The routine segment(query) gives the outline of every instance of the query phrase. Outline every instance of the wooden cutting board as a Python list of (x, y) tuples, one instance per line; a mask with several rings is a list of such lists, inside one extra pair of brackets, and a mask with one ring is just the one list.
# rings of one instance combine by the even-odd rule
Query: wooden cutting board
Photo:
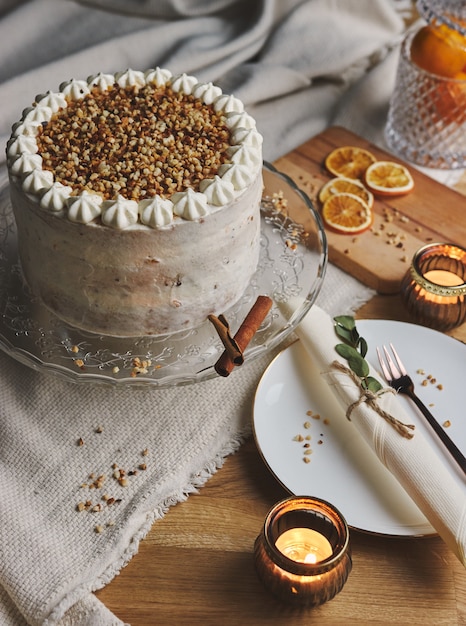
[[(373, 228), (357, 236), (327, 232), (329, 251), (329, 261), (379, 292), (387, 294), (398, 292), (401, 280), (408, 268), (413, 255), (418, 248), (427, 243), (435, 241), (466, 245), (466, 197), (423, 174), (410, 165), (405, 163), (411, 171), (416, 187), (410, 194), (395, 198), (376, 198), (374, 205), (375, 218)], [(341, 127), (331, 127), (274, 163), (277, 169), (289, 175), (295, 182), (314, 202), (316, 208), (320, 208), (317, 196), (322, 185), (333, 177), (323, 165), (326, 155), (336, 147), (350, 145), (369, 149), (379, 160), (403, 161), (384, 151), (357, 135)]]

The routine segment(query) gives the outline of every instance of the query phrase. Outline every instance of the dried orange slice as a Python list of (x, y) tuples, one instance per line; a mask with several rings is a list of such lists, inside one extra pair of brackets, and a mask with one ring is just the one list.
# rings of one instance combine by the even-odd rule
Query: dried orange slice
[(341, 194), (331, 195), (325, 202), (322, 209), (322, 216), (324, 221), (328, 228), (336, 232), (346, 234), (358, 234), (368, 229), (373, 224), (373, 214), (370, 208), (359, 196), (348, 193), (339, 193)]
[(365, 201), (368, 206), (372, 208), (374, 200), (373, 195), (358, 179), (350, 179), (343, 177), (337, 177), (326, 182), (320, 190), (318, 197), (321, 203), (324, 204), (327, 199), (332, 195), (335, 195), (341, 193), (350, 193), (358, 196)]
[(367, 150), (358, 147), (350, 146), (344, 146), (335, 149), (326, 156), (325, 165), (330, 172), (336, 176), (344, 177), (352, 179), (362, 179), (365, 172), (369, 165), (376, 161), (375, 156)]
[(371, 192), (375, 194), (389, 196), (402, 195), (408, 193), (414, 189), (414, 182), (411, 174), (407, 167), (401, 164), (390, 161), (378, 161), (369, 166), (365, 174), (365, 181), (366, 185)]

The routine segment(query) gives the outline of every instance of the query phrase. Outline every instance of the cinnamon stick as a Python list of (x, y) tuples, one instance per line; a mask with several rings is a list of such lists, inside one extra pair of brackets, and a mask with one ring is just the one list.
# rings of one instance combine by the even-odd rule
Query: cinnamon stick
[(208, 318), (215, 328), (225, 348), (225, 350), (228, 354), (232, 362), (236, 365), (240, 365), (243, 363), (244, 359), (242, 351), (233, 337), (231, 337), (229, 325), (226, 319), (223, 315), (216, 316), (212, 314), (208, 316)]
[[(257, 300), (245, 318), (238, 330), (234, 336), (234, 340), (241, 351), (243, 352), (252, 339), (271, 308), (272, 304), (272, 300), (267, 296), (258, 296)], [(231, 373), (235, 366), (234, 362), (231, 358), (229, 352), (225, 350), (216, 363), (214, 367), (216, 371), (220, 376), (227, 377)]]

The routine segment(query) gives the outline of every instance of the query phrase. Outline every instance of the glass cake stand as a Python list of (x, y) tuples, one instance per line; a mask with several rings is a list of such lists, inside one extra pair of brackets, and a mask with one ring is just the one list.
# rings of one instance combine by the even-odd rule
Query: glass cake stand
[[(34, 298), (23, 281), (17, 251), (16, 228), (9, 197), (8, 181), (4, 180), (0, 188), (0, 349), (33, 369), (63, 377), (73, 382), (152, 386), (160, 388), (197, 382), (218, 376), (213, 367), (223, 351), (223, 345), (209, 320), (195, 329), (157, 337), (119, 338), (89, 333), (68, 325), (49, 311), (38, 298)], [(265, 353), (289, 335), (311, 307), (319, 292), (324, 278), (328, 256), (327, 243), (320, 217), (309, 199), (289, 177), (277, 171), (271, 164), (263, 163), (264, 189), (261, 206), (261, 246), (259, 266), (241, 300), (224, 313), (232, 333), (236, 331), (259, 295), (267, 295), (273, 299), (272, 309), (245, 351), (245, 363)], [(280, 310), (279, 304), (287, 302), (288, 298), (298, 298), (301, 303), (290, 316)], [(135, 374), (135, 363), (138, 359), (146, 362), (147, 373)]]

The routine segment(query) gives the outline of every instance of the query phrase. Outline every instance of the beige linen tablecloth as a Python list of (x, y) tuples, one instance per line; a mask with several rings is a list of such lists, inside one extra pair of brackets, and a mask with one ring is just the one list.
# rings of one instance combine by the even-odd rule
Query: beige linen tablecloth
[[(184, 499), (203, 484), (222, 464), (225, 457), (235, 451), (250, 431), (252, 400), (257, 383), (272, 355), (244, 365), (229, 377), (171, 389), (123, 389), (68, 383), (46, 374), (35, 372), (0, 352), (0, 451), (1, 489), (0, 560), (3, 602), (0, 606), (0, 624), (107, 624), (118, 623), (90, 593), (108, 582), (131, 557), (154, 521), (164, 515), (168, 507)], [(368, 298), (371, 292), (352, 279), (331, 268), (320, 299), (330, 312), (348, 311)], [(127, 472), (127, 486), (121, 486), (113, 476), (114, 464)], [(88, 500), (103, 507), (102, 511), (77, 511), (77, 505)], [(117, 502), (108, 507), (102, 496), (114, 497)], [(60, 620), (69, 608), (71, 613), (64, 622)], [(97, 482), (94, 488), (82, 487)], [(95, 613), (90, 617), (90, 606)]]
[[(90, 592), (106, 584), (137, 550), (150, 525), (171, 506), (202, 486), (250, 431), (251, 402), (257, 382), (272, 355), (247, 364), (226, 379), (216, 379), (195, 385), (163, 390), (125, 389), (76, 385), (31, 370), (0, 352), (0, 624), (7, 626), (34, 624), (95, 626), (120, 623)], [(200, 0), (91, 0), (82, 3), (69, 0), (0, 0), (0, 141), (4, 147), (12, 125), (38, 93), (56, 89), (62, 81), (96, 73), (163, 66), (175, 73), (189, 72), (206, 81), (214, 81), (243, 100), (264, 136), (264, 157), (272, 162), (340, 118), (356, 131), (361, 120), (368, 138), (380, 137), (396, 64), (396, 46), (405, 25), (401, 15), (412, 3), (402, 0), (214, 0), (207, 3)], [(373, 293), (331, 266), (318, 303), (331, 314), (349, 313)], [(119, 500), (101, 512), (77, 511), (77, 504), (90, 499), (92, 507), (103, 502), (102, 495)], [(112, 475), (115, 466), (131, 472), (124, 487)], [(359, 84), (372, 97), (359, 99)]]

